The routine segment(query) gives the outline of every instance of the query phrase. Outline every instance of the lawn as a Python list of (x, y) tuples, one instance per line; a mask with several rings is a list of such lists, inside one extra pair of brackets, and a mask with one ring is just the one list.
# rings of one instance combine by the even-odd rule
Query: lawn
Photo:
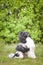
[(36, 44), (36, 54), (37, 58), (35, 59), (28, 58), (20, 59), (13, 59), (15, 58), (12, 59), (8, 58), (8, 54), (14, 52), (15, 52), (15, 48), (17, 44), (11, 44), (7, 45), (9, 44), (4, 44), (4, 41), (1, 40), (0, 43), (0, 65), (43, 65), (43, 45), (41, 44)]

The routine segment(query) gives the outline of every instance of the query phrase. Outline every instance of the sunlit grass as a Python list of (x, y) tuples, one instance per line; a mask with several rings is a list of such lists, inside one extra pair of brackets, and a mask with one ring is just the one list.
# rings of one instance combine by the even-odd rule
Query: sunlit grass
[(9, 59), (8, 56), (9, 53), (13, 52), (14, 53), (15, 52), (15, 48), (17, 44), (11, 44), (7, 45), (9, 44), (4, 44), (4, 42), (0, 42), (0, 65), (43, 65), (43, 45), (41, 44), (37, 44), (36, 47), (36, 54), (37, 58), (35, 59), (28, 58), (20, 59), (15, 59), (13, 58), (14, 59)]

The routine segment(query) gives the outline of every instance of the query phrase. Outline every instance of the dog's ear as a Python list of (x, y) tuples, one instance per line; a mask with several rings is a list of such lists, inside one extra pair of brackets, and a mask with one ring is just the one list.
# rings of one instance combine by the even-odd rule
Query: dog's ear
[(20, 31), (18, 36), (19, 38), (19, 42), (22, 35), (23, 31)]
[(22, 31), (20, 31), (18, 36), (20, 39), (21, 34), (22, 36)]
[(26, 36), (26, 32), (22, 31), (19, 33), (19, 42), (26, 43), (26, 39), (25, 41), (27, 34)]

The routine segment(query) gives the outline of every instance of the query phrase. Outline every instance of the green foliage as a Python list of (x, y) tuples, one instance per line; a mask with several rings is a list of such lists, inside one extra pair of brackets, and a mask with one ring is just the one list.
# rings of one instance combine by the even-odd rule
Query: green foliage
[(2, 38), (7, 42), (18, 42), (18, 35), (20, 31), (25, 30), (23, 31), (28, 31), (33, 39), (37, 42), (40, 42), (38, 41), (43, 42), (42, 36), (43, 34), (43, 0), (36, 0), (38, 1), (34, 0), (33, 1), (31, 0), (1, 0), (0, 3), (0, 38)]

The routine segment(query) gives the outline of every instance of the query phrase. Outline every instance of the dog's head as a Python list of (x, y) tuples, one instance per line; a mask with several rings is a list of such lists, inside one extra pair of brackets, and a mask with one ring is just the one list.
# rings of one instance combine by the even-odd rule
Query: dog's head
[(21, 31), (19, 34), (19, 41), (22, 43), (26, 43), (26, 38), (31, 36), (29, 34), (28, 32)]

